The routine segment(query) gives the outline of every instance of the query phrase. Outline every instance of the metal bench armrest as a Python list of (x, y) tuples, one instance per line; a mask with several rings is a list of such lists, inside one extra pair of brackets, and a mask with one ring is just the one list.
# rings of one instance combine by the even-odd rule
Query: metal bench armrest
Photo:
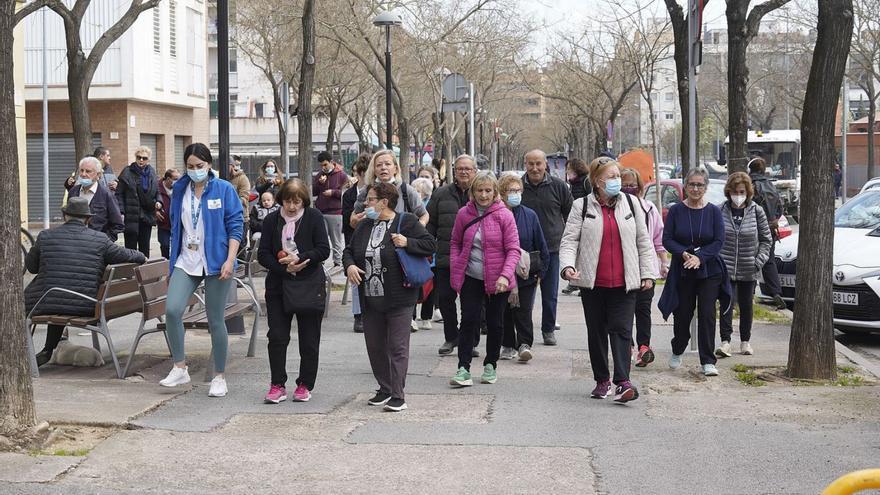
[(94, 298), (85, 295), (68, 289), (57, 287), (52, 287), (45, 291), (44, 293), (33, 307), (26, 317), (27, 319), (31, 319), (34, 311), (39, 307), (42, 302), (50, 293), (55, 291), (62, 292), (90, 301), (94, 303), (98, 303), (98, 300)]

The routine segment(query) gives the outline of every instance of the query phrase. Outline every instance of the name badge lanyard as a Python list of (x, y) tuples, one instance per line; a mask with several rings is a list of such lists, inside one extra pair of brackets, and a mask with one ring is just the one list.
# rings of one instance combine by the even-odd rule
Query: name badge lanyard
[(198, 204), (198, 207), (196, 207), (196, 196), (194, 188), (194, 184), (191, 184), (191, 195), (190, 199), (191, 207), (191, 218), (193, 230), (192, 236), (194, 239), (197, 235), (197, 227), (200, 217), (202, 205), (200, 200)]

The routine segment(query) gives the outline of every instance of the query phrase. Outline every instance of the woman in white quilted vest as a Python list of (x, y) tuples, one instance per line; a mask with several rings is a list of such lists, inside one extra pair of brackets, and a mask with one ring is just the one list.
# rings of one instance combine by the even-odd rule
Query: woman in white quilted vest
[[(575, 200), (567, 221), (561, 242), (560, 255), (561, 277), (579, 288), (587, 327), (589, 354), (596, 386), (591, 393), (591, 398), (604, 399), (611, 393), (612, 382), (616, 385), (614, 401), (622, 404), (638, 398), (638, 391), (630, 381), (630, 355), (632, 343), (632, 331), (637, 292), (651, 289), (657, 276), (654, 249), (647, 229), (643, 210), (636, 205), (639, 199), (621, 191), (620, 164), (609, 157), (599, 157), (590, 164), (590, 179), (593, 191), (584, 198)], [(609, 340), (613, 359), (613, 376), (609, 373), (608, 358)]]
[[(739, 307), (740, 313), (739, 331), (740, 335), (740, 352), (745, 355), (752, 355), (753, 351), (750, 342), (753, 313), (753, 301), (757, 275), (769, 258), (772, 239), (768, 220), (763, 209), (752, 201), (754, 190), (750, 177), (745, 172), (736, 172), (729, 175), (724, 191), (728, 200), (721, 207), (722, 216), (724, 220), (725, 234), (721, 255), (730, 277), (733, 298)], [(717, 357), (730, 357), (732, 353), (731, 344), (733, 311), (722, 312), (720, 320), (721, 345), (714, 351)], [(721, 294), (721, 308), (730, 306), (731, 298)]]

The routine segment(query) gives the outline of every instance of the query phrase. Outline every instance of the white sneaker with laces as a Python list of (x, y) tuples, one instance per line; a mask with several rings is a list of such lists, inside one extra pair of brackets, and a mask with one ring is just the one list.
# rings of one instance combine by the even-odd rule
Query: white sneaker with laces
[(714, 351), (715, 355), (719, 357), (731, 357), (732, 355), (730, 341), (722, 341), (721, 345)]
[(749, 342), (745, 341), (741, 343), (741, 354), (746, 355), (753, 355), (753, 350)]
[(706, 376), (718, 376), (719, 372), (714, 364), (705, 364), (703, 365), (702, 366), (703, 374)]
[(213, 378), (211, 382), (210, 388), (208, 394), (209, 397), (223, 397), (227, 395), (228, 390), (226, 381), (223, 376), (218, 375)]
[(668, 365), (670, 369), (678, 369), (682, 364), (682, 355), (678, 355), (672, 354), (669, 360)]
[(432, 318), (434, 322), (442, 322), (443, 318), (441, 313), (439, 309), (435, 309), (433, 314), (433, 318)]
[(188, 367), (181, 368), (174, 366), (167, 376), (159, 382), (160, 385), (166, 387), (174, 387), (186, 384), (190, 382), (190, 377), (188, 373)]
[(433, 328), (430, 320), (418, 320), (418, 326), (419, 330), (430, 330)]
[(502, 347), (500, 353), (499, 360), (511, 360), (516, 358), (518, 353), (514, 348), (510, 347)]

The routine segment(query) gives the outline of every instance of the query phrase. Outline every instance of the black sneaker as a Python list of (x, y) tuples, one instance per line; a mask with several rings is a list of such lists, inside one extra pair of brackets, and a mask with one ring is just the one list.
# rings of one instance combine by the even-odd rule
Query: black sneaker
[(379, 392), (377, 392), (373, 397), (368, 400), (368, 405), (373, 406), (380, 406), (384, 405), (389, 402), (391, 398), (391, 394), (387, 393)]
[(398, 412), (402, 411), (407, 409), (407, 405), (403, 399), (397, 398), (392, 398), (385, 404), (384, 409), (385, 411)]
[(444, 342), (444, 344), (439, 348), (438, 353), (441, 355), (447, 355), (451, 354), (454, 349), (457, 345), (455, 342)]
[(787, 306), (785, 302), (781, 297), (779, 294), (773, 296), (773, 302), (777, 310), (780, 310), (787, 309)]
[(542, 332), (543, 341), (544, 345), (549, 346), (553, 346), (557, 345), (557, 341), (554, 332)]
[(40, 367), (48, 363), (52, 355), (52, 351), (43, 350), (36, 354), (36, 359), (38, 367)]
[(356, 333), (362, 333), (364, 332), (362, 315), (354, 315), (353, 331)]

